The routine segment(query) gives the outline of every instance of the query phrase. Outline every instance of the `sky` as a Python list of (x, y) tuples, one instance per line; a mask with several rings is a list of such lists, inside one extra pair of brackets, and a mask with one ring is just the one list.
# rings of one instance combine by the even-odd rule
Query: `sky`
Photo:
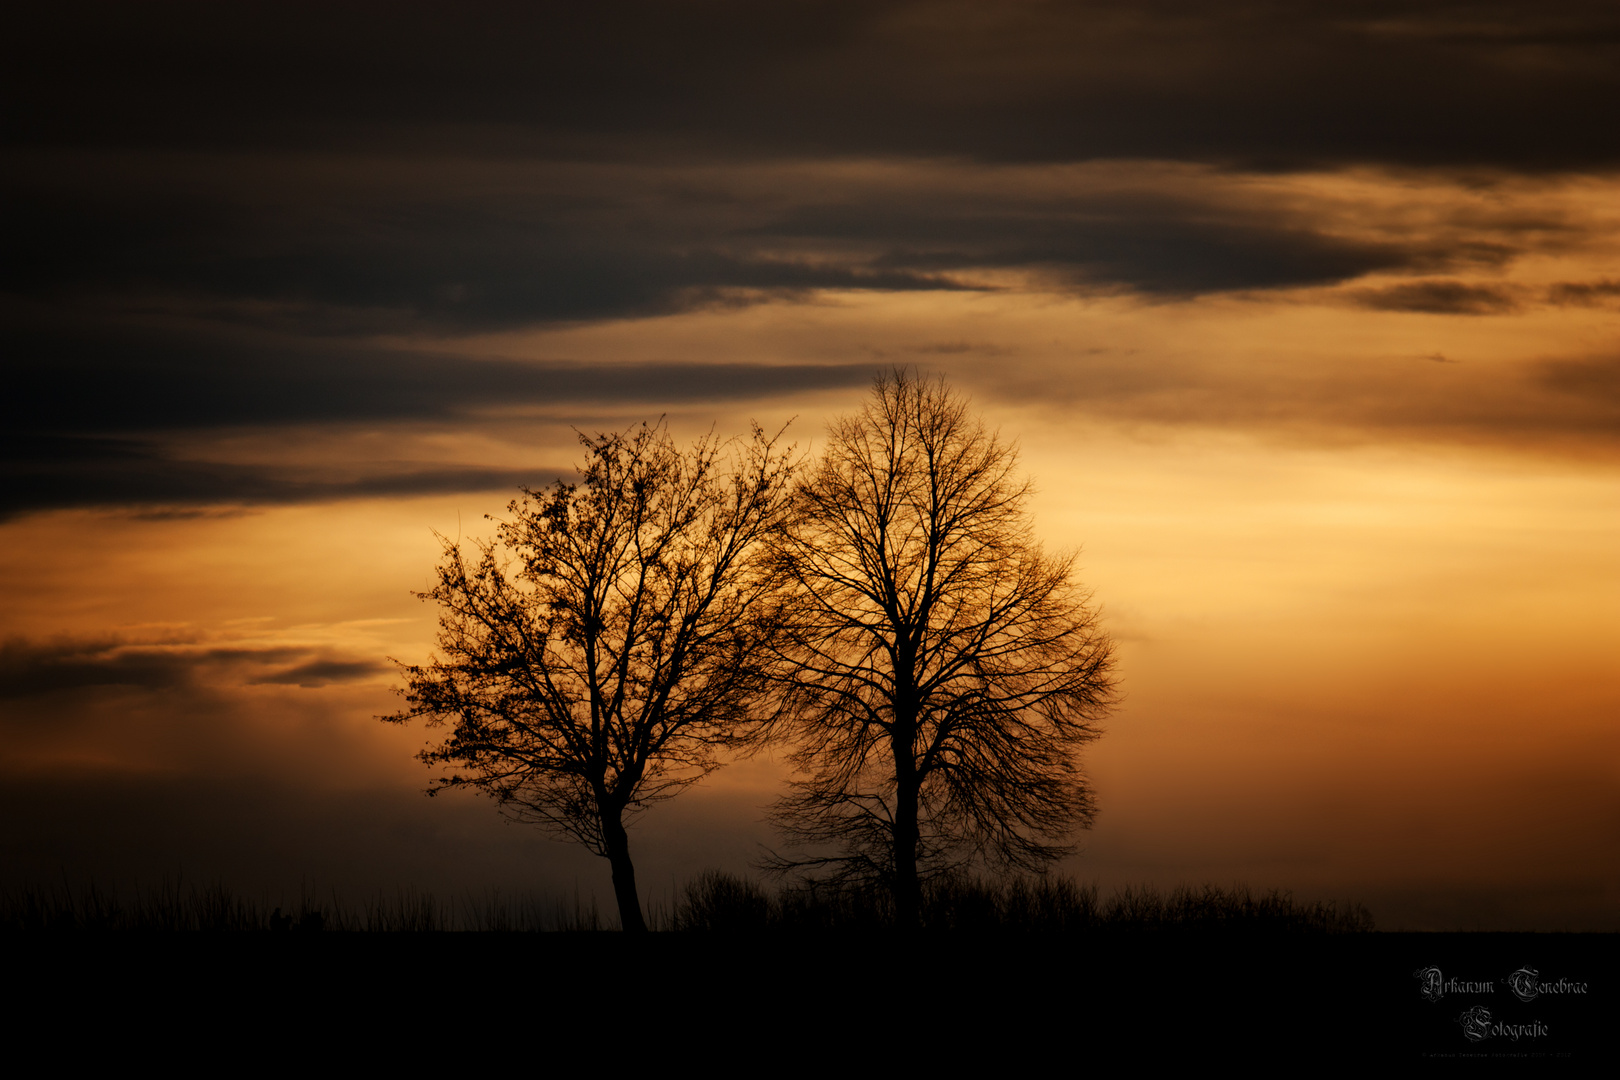
[[(443, 537), (485, 538), (518, 490), (572, 475), (578, 436), (664, 417), (680, 439), (781, 427), (809, 455), (886, 369), (944, 375), (1020, 453), (1041, 542), (1071, 551), (1118, 647), (1123, 700), (1084, 759), (1100, 812), (1060, 871), (1100, 885), (1244, 884), (1366, 904), (1385, 929), (1620, 929), (1620, 141), (1620, 17), (1611, 3), (661, 2), (570, 5), (359, 3), (54, 3), (9, 12), (4, 51), (0, 445), (0, 883), (222, 881), (255, 896), (315, 890), (611, 896), (605, 860), (515, 824), (470, 792), (423, 797), (431, 775), (412, 757), (434, 733), (377, 722), (399, 707), (396, 661), (421, 664), (434, 648), (436, 614), (412, 593), (430, 586)], [(651, 904), (709, 866), (742, 873), (776, 841), (763, 819), (785, 768), (768, 754), (737, 762), (637, 821), (631, 844)]]

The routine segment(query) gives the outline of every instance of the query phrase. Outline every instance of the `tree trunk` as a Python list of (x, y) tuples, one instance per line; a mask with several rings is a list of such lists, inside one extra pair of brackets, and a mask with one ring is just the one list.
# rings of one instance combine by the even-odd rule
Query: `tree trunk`
[(914, 754), (915, 725), (910, 716), (910, 708), (897, 717), (891, 734), (896, 776), (896, 803), (893, 814), (893, 868), (894, 874), (893, 893), (897, 929), (908, 931), (919, 928), (921, 919), (921, 894), (918, 868), (920, 779)]
[(894, 872), (893, 895), (895, 906), (896, 927), (903, 931), (918, 929), (921, 919), (921, 893), (917, 857), (919, 835), (918, 820), (918, 792), (916, 784), (904, 777), (898, 787), (894, 823)]
[(607, 857), (610, 862), (612, 877), (622, 930), (626, 932), (646, 933), (647, 927), (639, 903), (635, 874), (628, 848), (628, 837), (617, 811), (603, 813), (603, 832)]

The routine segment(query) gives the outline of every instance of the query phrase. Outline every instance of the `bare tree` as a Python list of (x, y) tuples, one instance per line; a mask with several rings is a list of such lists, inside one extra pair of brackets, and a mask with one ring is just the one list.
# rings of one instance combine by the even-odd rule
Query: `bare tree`
[(778, 567), (799, 591), (785, 641), (787, 706), (782, 716), (794, 741), (791, 761), (801, 775), (772, 814), (792, 846), (837, 854), (777, 858), (775, 869), (810, 868), (890, 885), (901, 925), (917, 920), (924, 876), (978, 859), (992, 866), (1037, 871), (1070, 849), (1062, 840), (1074, 827), (1088, 824), (1095, 808), (1076, 757), (1113, 701), (1112, 647), (1071, 576), (1072, 556), (1050, 557), (1032, 539), (1027, 510), (1030, 485), (1015, 476), (1016, 452), (969, 415), (967, 403), (942, 382), (899, 371), (877, 379), (872, 398), (858, 414), (834, 422), (825, 455), (795, 490), (794, 508), (776, 537)]
[(645, 931), (625, 824), (632, 815), (714, 770), (719, 752), (747, 737), (768, 687), (763, 666), (778, 624), (771, 612), (773, 581), (755, 554), (785, 509), (792, 464), (756, 426), (751, 444), (733, 447), (729, 471), (723, 446), (709, 437), (682, 454), (661, 423), (618, 434), (579, 437), (587, 455), (577, 484), (563, 483), (513, 502), (494, 542), (476, 542), (473, 557), (448, 540), (436, 587), (419, 595), (440, 605), (439, 655), (424, 667), (405, 666), (407, 709), (383, 719), (400, 724), (417, 718), (452, 727), (448, 738), (418, 755), (425, 763), (451, 767), (431, 790), (468, 785), (492, 795), (509, 817), (540, 824), (608, 859), (623, 929)]

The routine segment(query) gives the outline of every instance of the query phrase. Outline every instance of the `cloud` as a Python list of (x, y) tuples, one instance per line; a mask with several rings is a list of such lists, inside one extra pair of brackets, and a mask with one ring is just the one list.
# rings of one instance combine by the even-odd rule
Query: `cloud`
[(597, 364), (552, 360), (495, 360), (316, 339), (131, 327), (86, 328), (63, 326), (12, 335), (7, 404), (0, 409), (12, 431), (104, 433), (263, 424), (465, 417), (475, 410), (532, 403), (645, 402), (746, 399), (796, 391), (864, 384), (872, 369), (862, 365), (669, 362)]
[(1489, 315), (1510, 313), (1520, 309), (1520, 300), (1508, 287), (1472, 284), (1460, 281), (1443, 279), (1408, 282), (1379, 288), (1358, 290), (1351, 294), (1355, 301), (1362, 306), (1377, 310), (1462, 315)]
[(0, 643), (0, 700), (95, 687), (114, 686), (162, 689), (187, 683), (193, 664), (178, 661), (175, 654), (159, 650), (126, 649), (117, 639), (37, 641), (13, 639)]
[[(0, 475), (6, 482), (0, 498), (0, 520), (35, 510), (98, 506), (185, 507), (220, 505), (266, 505), (333, 501), (357, 498), (496, 490), (514, 491), (523, 486), (543, 486), (560, 474), (557, 470), (462, 467), (405, 468), (378, 466), (358, 477), (333, 476), (275, 464), (243, 464), (174, 459), (158, 441), (126, 438), (9, 435), (0, 439)], [(335, 463), (333, 472), (345, 471), (342, 463)]]
[(6, 99), (28, 103), (7, 117), (9, 141), (36, 144), (368, 146), (530, 149), (566, 156), (668, 146), (779, 157), (871, 155), (1043, 161), (1143, 157), (1284, 166), (1383, 163), (1545, 169), (1613, 165), (1620, 151), (1598, 133), (1620, 122), (1620, 33), (1611, 5), (1583, 0), (1398, 5), (1374, 0), (1220, 5), (1182, 0), (1097, 0), (1076, 4), (1008, 4), (984, 0), (808, 0), (761, 6), (742, 0), (612, 0), (587, 7), (395, 4), (381, 20), (369, 4), (332, 3), (290, 11), (272, 3), (59, 4), (17, 12), (4, 76)]
[(1039, 364), (985, 368), (975, 380), (981, 392), (1001, 400), (1056, 409), (1065, 417), (1085, 415), (1131, 425), (1162, 425), (1238, 430), (1288, 442), (1323, 445), (1402, 441), (1467, 445), (1564, 456), (1612, 458), (1620, 441), (1620, 360), (1601, 355), (1480, 364), (1437, 352), (1380, 357), (1318, 358), (1317, 363), (1250, 368), (1190, 358), (1148, 366), (1133, 356), (1100, 354), (1088, 360), (1084, 378), (1055, 378)]
[(284, 670), (249, 680), (249, 685), (280, 684), (313, 688), (330, 684), (366, 679), (391, 669), (387, 665), (372, 661), (327, 659), (319, 659), (306, 662)]
[(650, 416), (679, 403), (746, 400), (867, 383), (871, 363), (797, 364), (670, 362), (593, 363), (475, 358), (449, 351), (391, 348), (365, 338), (268, 331), (203, 318), (119, 318), (100, 306), (69, 306), (12, 314), (4, 359), (8, 392), (0, 409), (5, 431), (0, 437), (0, 518), (29, 510), (77, 506), (188, 506), (329, 501), (350, 498), (519, 488), (548, 483), (558, 470), (417, 460), (332, 460), (317, 466), (211, 461), (171, 445), (176, 433), (252, 428), (262, 430), (313, 425), (467, 424), (493, 412), (628, 405), (644, 407)]
[(1310, 227), (1273, 207), (1230, 205), (1216, 192), (1186, 192), (1173, 197), (1123, 197), (1113, 192), (1075, 192), (1062, 199), (1010, 191), (989, 199), (977, 193), (940, 192), (922, 189), (856, 203), (799, 207), (759, 231), (781, 239), (845, 242), (873, 249), (875, 265), (910, 274), (950, 274), (965, 282), (988, 270), (1023, 270), (1052, 287), (1121, 287), (1151, 296), (1178, 297), (1218, 292), (1334, 283), (1377, 270), (1407, 267), (1428, 256), (1393, 243), (1341, 238)]
[(278, 346), (250, 340), (144, 333), (66, 336), (55, 341), (44, 335), (23, 343), (22, 362), (14, 361), (0, 449), (0, 519), (35, 510), (93, 506), (177, 507), (284, 504), (544, 486), (569, 471), (555, 468), (335, 459), (318, 466), (199, 459), (173, 447), (170, 435), (189, 430), (341, 423), (472, 422), (485, 410), (612, 404), (645, 406), (649, 413), (683, 402), (745, 400), (868, 383), (876, 365), (629, 363), (620, 365), (482, 360), (378, 349), (362, 343), (288, 341)]
[[(1013, 287), (1130, 291), (1155, 298), (1332, 284), (1373, 272), (1437, 271), (1460, 265), (1495, 265), (1552, 240), (1566, 243), (1577, 222), (1546, 219), (1534, 202), (1417, 223), (1386, 207), (1363, 206), (1319, 178), (1292, 184), (1161, 162), (1019, 168), (897, 160), (851, 166), (834, 162), (585, 163), (364, 157), (206, 159), (169, 154), (80, 156), (37, 152), (3, 186), (14, 256), (0, 282), (13, 304), (1, 314), (17, 355), (94, 349), (86, 325), (129, 338), (118, 347), (144, 366), (210, 367), (188, 340), (141, 341), (159, 327), (206, 323), (216, 338), (261, 336), (257, 353), (234, 361), (281, 368), (292, 337), (325, 370), (345, 339), (462, 334), (656, 316), (847, 290), (924, 292)], [(387, 357), (390, 370), (413, 361)]]
[(1563, 282), (1552, 285), (1547, 291), (1547, 302), (1556, 306), (1596, 307), (1611, 304), (1620, 299), (1620, 282), (1604, 279), (1590, 282)]
[[(648, 316), (827, 289), (926, 290), (959, 288), (947, 279), (902, 268), (795, 259), (726, 244), (736, 221), (719, 217), (701, 199), (657, 198), (655, 207), (636, 206), (660, 175), (576, 176), (566, 168), (536, 176), (535, 169), (490, 167), (446, 179), (432, 163), (412, 168), (390, 160), (328, 162), (323, 169), (274, 160), (214, 168), (168, 159), (158, 166), (101, 160), (97, 182), (86, 182), (80, 161), (52, 159), (4, 187), (12, 255), (0, 277), (0, 288), (14, 295), (193, 313), (242, 325), (326, 336), (423, 330), (465, 332), (550, 323)], [(286, 179), (287, 187), (263, 191), (266, 176)], [(481, 190), (491, 184), (526, 190)]]
[[(407, 460), (304, 468), (198, 460), (175, 446), (176, 433), (318, 426), (464, 425), (497, 410), (766, 399), (866, 383), (872, 371), (842, 345), (783, 351), (814, 362), (717, 364), (683, 355), (595, 365), (549, 356), (488, 359), (489, 339), (764, 304), (827, 302), (829, 292), (1008, 293), (1164, 302), (1334, 286), (1366, 308), (1471, 315), (1509, 314), (1531, 296), (1474, 273), (1503, 269), (1522, 255), (1575, 249), (1609, 227), (1546, 171), (1620, 164), (1610, 140), (1592, 139), (1620, 105), (1616, 23), (1603, 7), (1564, 3), (1437, 6), (1128, 3), (1061, 5), (825, 0), (760, 7), (720, 3), (606, 3), (561, 19), (548, 7), (458, 12), (403, 3), (382, 26), (368, 6), (334, 2), (289, 18), (279, 5), (68, 5), (18, 14), (19, 48), (0, 73), (12, 101), (0, 194), (9, 254), (0, 274), (6, 485), (0, 515), (58, 506), (206, 507), (517, 486), (522, 470)], [(1557, 305), (1604, 304), (1613, 283), (1568, 281), (1544, 293)], [(1356, 289), (1368, 274), (1412, 279)]]
[(0, 644), (0, 700), (24, 698), (104, 687), (116, 687), (150, 691), (189, 687), (200, 681), (244, 682), (248, 684), (287, 684), (308, 687), (366, 679), (393, 670), (384, 663), (332, 654), (318, 647), (298, 645), (222, 645), (183, 640), (148, 643), (110, 638), (9, 639)]

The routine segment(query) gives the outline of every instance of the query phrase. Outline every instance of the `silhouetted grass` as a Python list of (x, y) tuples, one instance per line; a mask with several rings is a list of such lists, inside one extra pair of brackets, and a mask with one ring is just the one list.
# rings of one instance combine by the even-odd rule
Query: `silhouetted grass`
[(166, 881), (158, 886), (123, 891), (90, 885), (76, 889), (65, 885), (48, 888), (25, 887), (0, 893), (0, 931), (129, 931), (152, 932), (191, 931), (238, 932), (275, 931), (306, 932), (322, 930), (408, 933), (464, 930), (510, 932), (541, 931), (594, 931), (606, 929), (593, 901), (582, 902), (576, 894), (572, 902), (531, 896), (509, 898), (495, 892), (443, 903), (427, 893), (404, 890), (391, 897), (378, 894), (354, 906), (335, 896), (321, 899), (306, 891), (297, 902), (284, 905), (245, 899), (219, 884), (199, 885)]
[[(1152, 888), (1125, 888), (1102, 900), (1097, 888), (1059, 877), (989, 881), (964, 877), (935, 879), (924, 887), (922, 927), (925, 931), (1134, 932), (1184, 931), (1245, 934), (1366, 932), (1375, 928), (1370, 914), (1361, 904), (1301, 903), (1277, 889), (1257, 894), (1245, 887), (1179, 887), (1165, 894)], [(746, 879), (711, 871), (690, 883), (675, 910), (674, 929), (693, 932), (875, 930), (893, 926), (893, 910), (886, 891), (867, 887), (789, 886), (773, 893)]]
[[(247, 899), (220, 885), (167, 883), (128, 891), (87, 887), (24, 888), (0, 893), (0, 931), (352, 931), (403, 933), (454, 931), (525, 932), (584, 932), (614, 929), (591, 901), (488, 894), (443, 902), (426, 893), (408, 891), (371, 897), (356, 905), (304, 892), (297, 902), (284, 905)], [(1373, 930), (1371, 915), (1360, 904), (1300, 903), (1282, 891), (1255, 893), (1244, 887), (1177, 888), (1167, 893), (1150, 888), (1124, 888), (1103, 900), (1097, 888), (1058, 877), (993, 881), (960, 877), (936, 879), (925, 886), (922, 921), (924, 931), (1073, 932), (1181, 932), (1252, 934), (1336, 934)], [(699, 933), (872, 932), (893, 928), (893, 906), (886, 891), (870, 887), (791, 885), (772, 890), (746, 878), (710, 870), (689, 883), (671, 907), (648, 911), (649, 927)]]

